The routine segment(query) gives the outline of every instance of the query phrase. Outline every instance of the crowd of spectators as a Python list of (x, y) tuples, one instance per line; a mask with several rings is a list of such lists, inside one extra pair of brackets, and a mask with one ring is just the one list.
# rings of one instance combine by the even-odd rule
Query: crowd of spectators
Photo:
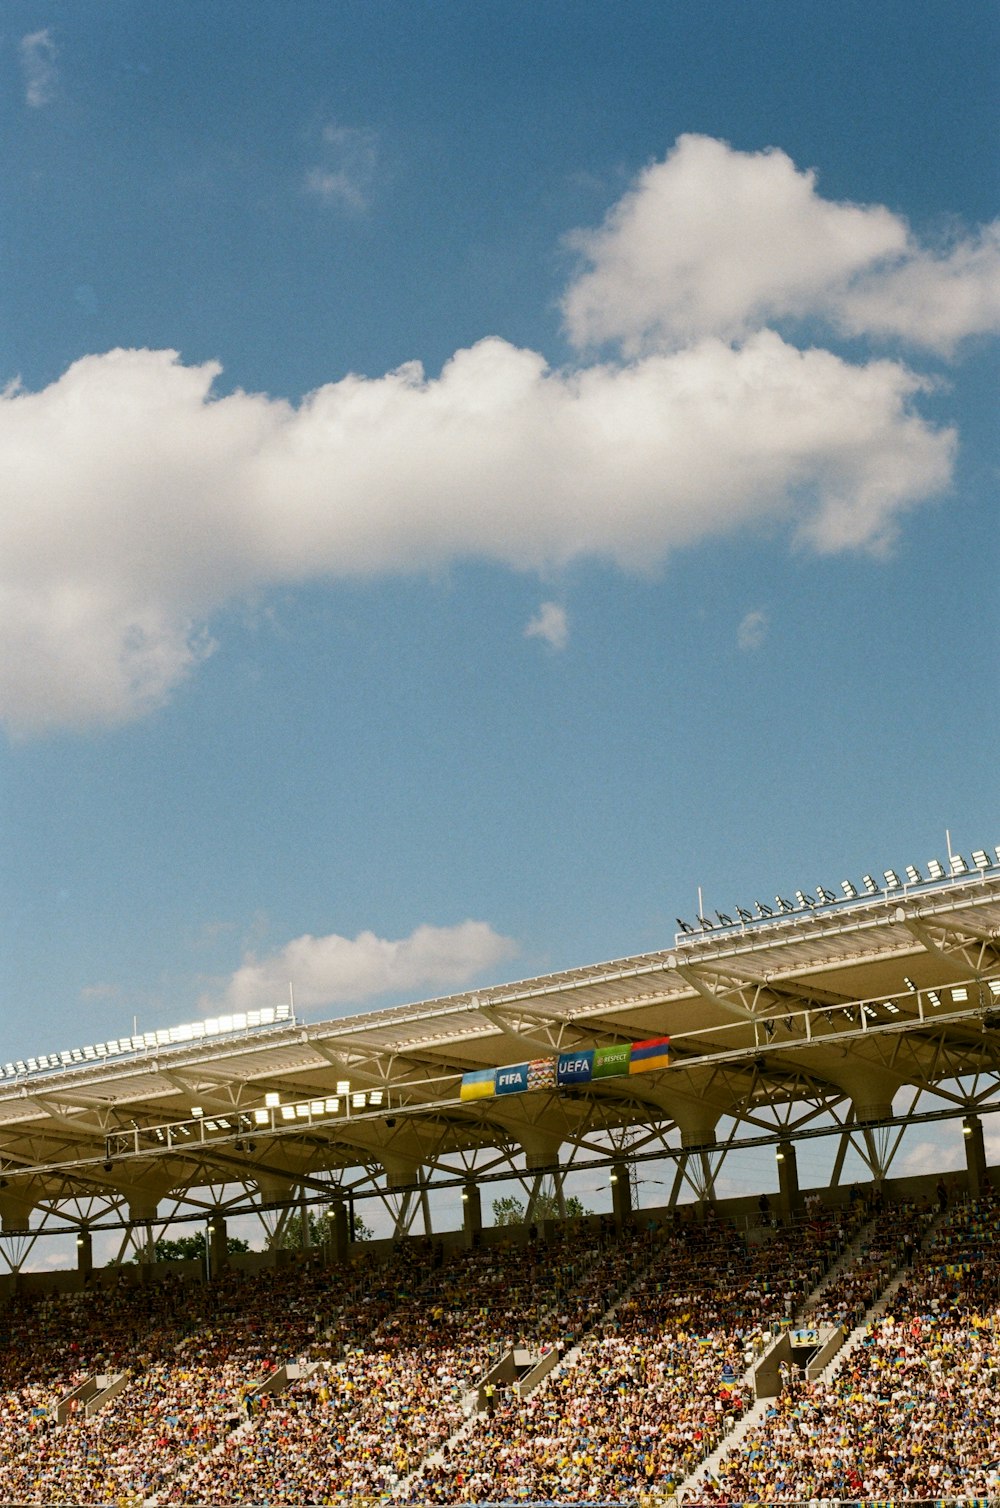
[[(323, 1503), (348, 1495), (412, 1503), (456, 1503), (490, 1499), (635, 1499), (677, 1490), (743, 1415), (751, 1401), (750, 1370), (775, 1332), (803, 1323), (850, 1323), (899, 1267), (904, 1275), (890, 1313), (868, 1332), (839, 1378), (827, 1385), (790, 1384), (703, 1489), (706, 1498), (721, 1502), (823, 1497), (973, 1494), (989, 1481), (983, 1439), (1000, 1455), (1000, 1255), (997, 1208), (986, 1202), (958, 1209), (920, 1250), (932, 1214), (926, 1209), (867, 1210), (859, 1200), (834, 1213), (815, 1208), (793, 1228), (757, 1230), (749, 1240), (711, 1214), (616, 1232), (612, 1224), (566, 1223), (547, 1239), (452, 1250), (413, 1240), (378, 1253), (359, 1246), (345, 1267), (306, 1262), (251, 1277), (221, 1272), (211, 1284), (118, 1286), (50, 1300), (16, 1297), (0, 1314), (0, 1502)], [(481, 1413), (482, 1383), (499, 1357), (513, 1349), (557, 1359), (547, 1379), (529, 1395), (502, 1385)], [(94, 1374), (126, 1377), (118, 1395), (90, 1417), (83, 1408), (66, 1416), (66, 1395)], [(864, 1225), (859, 1253), (838, 1269), (813, 1307), (805, 1304)]]
[(792, 1378), (758, 1425), (749, 1430), (702, 1487), (701, 1496), (716, 1503), (785, 1502), (813, 1499), (985, 1498), (1000, 1492), (1000, 1206), (992, 1194), (953, 1211), (906, 1269), (885, 1313), (872, 1323), (830, 1381), (807, 1383)]

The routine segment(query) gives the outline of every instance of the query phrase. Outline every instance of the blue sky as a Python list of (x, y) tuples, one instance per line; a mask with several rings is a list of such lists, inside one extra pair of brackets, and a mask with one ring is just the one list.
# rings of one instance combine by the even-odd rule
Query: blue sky
[(44, 4), (9, 0), (0, 19), (0, 386), (0, 887), (5, 1058), (286, 997), (311, 1019), (666, 946), (698, 900), (722, 909), (939, 855), (998, 841), (997, 333), (1000, 328), (997, 143), (998, 19), (993, 5), (574, 4)]

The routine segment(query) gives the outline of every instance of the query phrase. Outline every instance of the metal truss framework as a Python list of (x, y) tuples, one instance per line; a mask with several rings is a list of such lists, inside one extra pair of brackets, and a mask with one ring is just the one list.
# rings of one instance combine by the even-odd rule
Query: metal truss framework
[[(148, 1255), (158, 1236), (180, 1223), (254, 1212), (270, 1239), (278, 1239), (293, 1214), (315, 1203), (377, 1199), (388, 1209), (397, 1235), (431, 1228), (429, 1194), (442, 1188), (520, 1180), (531, 1219), (544, 1190), (564, 1208), (566, 1180), (584, 1170), (669, 1160), (674, 1169), (665, 1203), (710, 1198), (726, 1159), (740, 1149), (832, 1136), (838, 1139), (831, 1180), (836, 1185), (852, 1148), (878, 1179), (887, 1175), (907, 1125), (1000, 1110), (1000, 875), (995, 871), (949, 881), (918, 896), (874, 898), (829, 914), (787, 916), (724, 934), (693, 934), (663, 952), (339, 1021), (248, 1034), (237, 1041), (157, 1049), (128, 1061), (31, 1076), (0, 1090), (0, 1260), (18, 1271), (41, 1238), (66, 1231), (122, 1230), (120, 1253)], [(672, 1066), (654, 1073), (469, 1102), (459, 1099), (463, 1072), (658, 1034), (671, 1036)], [(381, 1090), (379, 1106), (355, 1107), (354, 1096)], [(348, 1081), (356, 1095), (335, 1092)]]

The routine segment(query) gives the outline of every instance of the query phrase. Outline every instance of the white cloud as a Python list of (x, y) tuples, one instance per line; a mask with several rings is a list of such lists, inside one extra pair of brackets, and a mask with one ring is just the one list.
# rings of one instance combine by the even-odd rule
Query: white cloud
[(20, 54), (22, 71), (25, 83), (25, 96), (27, 104), (34, 108), (40, 108), (51, 103), (55, 96), (58, 80), (56, 64), (57, 49), (48, 28), (22, 37), (20, 44)]
[(540, 605), (537, 615), (529, 621), (524, 631), (524, 636), (529, 638), (536, 637), (545, 641), (555, 650), (561, 651), (566, 648), (569, 638), (569, 631), (566, 610), (561, 606), (552, 602), (545, 602)]
[(240, 392), (214, 399), (217, 365), (184, 366), (172, 351), (116, 351), (84, 358), (38, 394), (11, 388), (0, 395), (0, 719), (15, 733), (124, 722), (162, 703), (211, 650), (210, 616), (225, 603), (279, 584), (433, 570), (459, 559), (480, 558), (531, 571), (594, 556), (638, 572), (657, 567), (673, 549), (765, 521), (782, 520), (794, 537), (821, 551), (886, 548), (904, 511), (948, 486), (955, 436), (926, 422), (912, 408), (922, 380), (896, 361), (851, 364), (824, 350), (800, 351), (766, 330), (736, 349), (715, 338), (627, 364), (551, 372), (540, 355), (494, 338), (458, 352), (434, 380), (413, 363), (376, 380), (352, 376), (323, 387), (299, 403)]
[(746, 613), (737, 629), (737, 643), (740, 650), (750, 652), (760, 649), (765, 641), (769, 630), (769, 621), (767, 612), (762, 609), (752, 609)]
[(744, 154), (711, 137), (683, 135), (667, 158), (646, 168), (597, 230), (578, 231), (569, 239), (588, 264), (564, 295), (564, 315), (571, 338), (580, 346), (617, 342), (629, 354), (656, 348), (673, 349), (712, 334), (731, 341), (773, 322), (820, 317), (842, 333), (895, 337), (948, 354), (965, 335), (1000, 329), (1000, 223), (958, 242), (939, 256), (917, 243), (904, 219), (882, 206), (829, 201), (817, 194), (815, 173), (802, 171), (780, 150)]
[(390, 992), (409, 994), (427, 990), (458, 990), (518, 951), (516, 944), (483, 922), (468, 920), (454, 927), (419, 926), (407, 939), (387, 940), (365, 931), (352, 940), (335, 934), (321, 937), (306, 935), (289, 942), (283, 949), (263, 959), (249, 958), (232, 976), (220, 995), (202, 1000), (203, 1010), (243, 1010), (271, 1004), (286, 997), (291, 982), (297, 1009), (312, 1010), (365, 1002)]
[(378, 162), (378, 144), (376, 135), (369, 131), (330, 124), (323, 129), (321, 162), (310, 169), (305, 176), (305, 190), (327, 203), (359, 214), (369, 208)]

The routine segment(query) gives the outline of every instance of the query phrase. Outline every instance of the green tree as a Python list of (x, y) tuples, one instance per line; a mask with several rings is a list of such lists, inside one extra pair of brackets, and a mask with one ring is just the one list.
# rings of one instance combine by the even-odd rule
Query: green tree
[[(275, 1238), (273, 1236), (268, 1244), (286, 1250), (304, 1250), (304, 1229), (302, 1213), (297, 1212), (290, 1215)], [(307, 1212), (310, 1247), (321, 1247), (328, 1238), (328, 1223), (326, 1210), (317, 1211), (310, 1208)], [(373, 1233), (361, 1217), (355, 1213), (353, 1223), (353, 1240), (358, 1241), (371, 1240)]]
[[(494, 1224), (500, 1226), (523, 1224), (525, 1220), (525, 1204), (512, 1195), (492, 1201)], [(547, 1219), (562, 1219), (557, 1196), (554, 1190), (542, 1190), (535, 1202), (534, 1219), (537, 1223)], [(570, 1196), (565, 1199), (565, 1216), (570, 1219), (589, 1215), (593, 1212), (585, 1207), (577, 1196)]]
[[(199, 1230), (193, 1234), (172, 1239), (161, 1237), (155, 1241), (154, 1250), (156, 1261), (205, 1260), (206, 1240), (204, 1231)], [(249, 1243), (245, 1239), (229, 1235), (227, 1239), (227, 1249), (229, 1253), (244, 1253), (250, 1250)], [(134, 1262), (140, 1262), (143, 1258), (139, 1252), (130, 1259)]]

